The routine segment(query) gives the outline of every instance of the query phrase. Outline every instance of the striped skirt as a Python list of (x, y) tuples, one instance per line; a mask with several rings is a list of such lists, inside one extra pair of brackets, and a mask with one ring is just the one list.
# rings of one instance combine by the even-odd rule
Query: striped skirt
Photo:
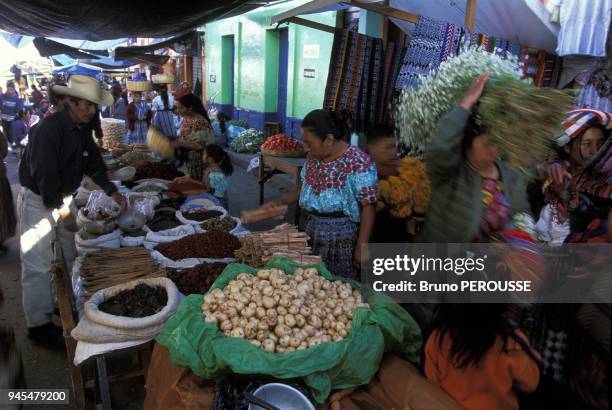
[(320, 255), (327, 268), (332, 274), (346, 278), (351, 278), (354, 273), (354, 265), (353, 258), (358, 230), (357, 224), (353, 222), (346, 216), (338, 217), (327, 217), (310, 215), (306, 222), (305, 231), (311, 238), (313, 255)]

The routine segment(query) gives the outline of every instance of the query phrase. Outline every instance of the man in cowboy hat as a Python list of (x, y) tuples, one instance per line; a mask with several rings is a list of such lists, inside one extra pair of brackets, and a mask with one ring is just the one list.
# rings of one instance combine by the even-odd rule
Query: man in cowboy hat
[(84, 175), (87, 175), (121, 206), (125, 206), (125, 201), (106, 175), (107, 169), (93, 138), (89, 124), (100, 106), (107, 106), (113, 103), (112, 95), (102, 89), (98, 81), (91, 77), (74, 75), (67, 85), (54, 85), (52, 91), (57, 94), (66, 96), (63, 109), (51, 115), (41, 122), (32, 132), (19, 168), (19, 174), (22, 187), (18, 201), (20, 220), (23, 307), (29, 336), (36, 341), (43, 343), (56, 342), (61, 333), (51, 320), (54, 307), (49, 273), (52, 261), (52, 239), (57, 236), (69, 268), (75, 256), (74, 234), (76, 230), (75, 209), (72, 205), (72, 194), (79, 186)]

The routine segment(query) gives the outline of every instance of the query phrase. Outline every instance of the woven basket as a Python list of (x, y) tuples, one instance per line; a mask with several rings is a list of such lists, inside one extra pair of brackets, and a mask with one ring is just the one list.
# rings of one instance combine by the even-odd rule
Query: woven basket
[(149, 127), (147, 135), (147, 141), (148, 147), (158, 153), (162, 159), (172, 159), (174, 156), (174, 150), (170, 144), (170, 142), (166, 136), (154, 127)]
[(156, 84), (174, 84), (176, 80), (174, 75), (168, 74), (154, 74), (156, 75), (152, 75), (152, 82)]
[(297, 158), (304, 157), (306, 156), (306, 152), (302, 151), (284, 151), (270, 150), (262, 148), (261, 149), (261, 153), (264, 155), (272, 156), (277, 157), (286, 157)]
[(147, 81), (135, 81), (127, 80), (127, 87), (129, 91), (137, 92), (141, 92), (150, 91), (152, 88), (151, 82)]

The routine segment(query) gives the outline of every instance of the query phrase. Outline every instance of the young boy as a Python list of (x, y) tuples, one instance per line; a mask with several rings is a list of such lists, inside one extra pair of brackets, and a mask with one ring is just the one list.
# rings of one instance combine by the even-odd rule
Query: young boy
[[(400, 163), (398, 157), (397, 142), (394, 136), (394, 128), (384, 125), (376, 125), (367, 130), (366, 135), (366, 150), (371, 157), (375, 161), (379, 180), (384, 180), (391, 176), (397, 176)], [(410, 239), (406, 229), (406, 221), (403, 219), (392, 218), (389, 212), (389, 208), (386, 207), (382, 210), (377, 212), (376, 216), (376, 220), (370, 241), (372, 243), (402, 243), (406, 242)]]

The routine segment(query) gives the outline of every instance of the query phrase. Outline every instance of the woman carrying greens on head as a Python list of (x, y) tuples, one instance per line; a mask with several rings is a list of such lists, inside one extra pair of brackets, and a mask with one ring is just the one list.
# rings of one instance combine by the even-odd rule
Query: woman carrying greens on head
[(529, 208), (526, 196), (526, 186), (521, 174), (508, 169), (506, 164), (499, 156), (499, 150), (486, 134), (486, 130), (480, 130), (471, 111), (477, 103), (491, 74), (487, 72), (477, 77), (456, 107), (439, 120), (437, 134), (425, 151), (425, 163), (431, 183), (432, 195), (420, 242), (457, 243), (488, 242), (496, 237), (517, 214), (527, 213)]
[(323, 110), (314, 110), (305, 117), (301, 125), (301, 134), (308, 156), (295, 189), (282, 197), (279, 202), (287, 205), (299, 201), (299, 206), (310, 213), (306, 225), (305, 232), (311, 237), (313, 254), (320, 255), (330, 272), (338, 276), (351, 277), (355, 274), (355, 262), (360, 263), (361, 253), (361, 245), (368, 243), (375, 217), (374, 203), (377, 199), (377, 174), (375, 164), (367, 154), (347, 142), (349, 131), (339, 114)]

